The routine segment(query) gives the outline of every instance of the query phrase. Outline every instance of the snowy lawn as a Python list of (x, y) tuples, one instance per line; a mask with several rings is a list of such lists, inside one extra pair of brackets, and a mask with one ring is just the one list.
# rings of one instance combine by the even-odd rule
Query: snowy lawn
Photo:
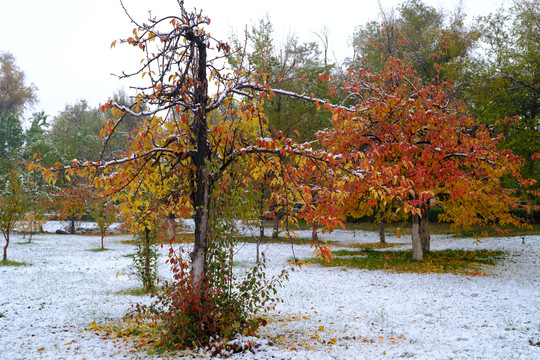
[[(232, 359), (388, 359), (397, 358), (432, 359), (540, 359), (540, 346), (530, 345), (540, 343), (540, 269), (540, 236), (509, 238), (487, 239), (476, 245), (472, 239), (458, 239), (447, 236), (433, 236), (432, 249), (502, 249), (510, 254), (503, 263), (492, 270), (490, 276), (465, 277), (448, 274), (393, 274), (384, 272), (313, 266), (294, 271), (280, 293), (284, 300), (269, 317), (269, 324), (262, 330), (260, 346), (255, 353), (235, 354)], [(104, 244), (108, 251), (94, 252), (100, 245), (99, 236), (81, 236), (40, 234), (29, 245), (19, 236), (14, 236), (8, 251), (9, 260), (27, 262), (27, 267), (0, 267), (0, 359), (138, 359), (159, 357), (135, 351), (131, 343), (120, 340), (103, 340), (96, 333), (86, 330), (94, 320), (98, 323), (120, 318), (134, 301), (147, 301), (146, 297), (127, 296), (127, 291), (139, 286), (137, 280), (129, 275), (131, 260), (127, 255), (134, 252), (134, 246), (120, 243), (130, 237), (126, 235), (107, 237)], [(292, 258), (291, 245), (271, 244), (263, 246), (269, 260), (268, 273), (278, 273)], [(333, 241), (354, 242), (377, 242), (376, 233), (337, 231), (323, 237)], [(247, 244), (239, 247), (236, 257), (239, 271), (255, 262), (255, 244)], [(295, 246), (296, 257), (307, 258), (312, 256), (311, 247)], [(167, 277), (167, 267), (163, 265), (160, 272)], [(396, 238), (389, 237), (388, 242), (399, 242)], [(307, 232), (299, 232), (299, 236), (309, 236)]]

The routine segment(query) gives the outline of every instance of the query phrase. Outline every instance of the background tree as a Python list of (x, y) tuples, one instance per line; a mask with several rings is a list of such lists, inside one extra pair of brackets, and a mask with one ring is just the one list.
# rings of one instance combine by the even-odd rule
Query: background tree
[(7, 52), (2, 52), (0, 55), (0, 114), (5, 113), (12, 114), (20, 117), (27, 106), (35, 104), (37, 101), (36, 93), (37, 89), (34, 85), (25, 85), (25, 73), (16, 65), (14, 56)]
[(0, 114), (0, 173), (5, 173), (9, 171), (12, 163), (15, 161), (20, 160), (22, 153), (22, 146), (24, 143), (24, 135), (21, 122), (18, 116), (13, 113), (5, 112)]
[[(352, 62), (356, 64), (364, 63), (375, 71), (383, 69), (387, 60), (391, 57), (398, 58), (411, 63), (419, 77), (427, 81), (439, 77), (446, 79), (452, 78), (459, 83), (460, 87), (466, 78), (463, 72), (466, 67), (466, 60), (474, 49), (479, 36), (478, 30), (473, 27), (466, 27), (465, 14), (458, 7), (451, 16), (418, 0), (408, 0), (399, 5), (396, 10), (385, 11), (381, 8), (379, 20), (366, 23), (356, 28), (352, 41), (354, 52)], [(459, 77), (460, 73), (464, 78)]]
[(113, 202), (101, 197), (99, 193), (94, 188), (88, 192), (88, 196), (85, 200), (85, 208), (98, 226), (101, 238), (101, 249), (104, 249), (104, 239), (107, 229), (117, 220), (117, 205)]
[(16, 225), (25, 213), (28, 206), (28, 202), (27, 195), (23, 178), (19, 171), (16, 163), (14, 163), (10, 172), (2, 178), (2, 187), (0, 199), (0, 230), (5, 240), (5, 245), (3, 249), (3, 262), (7, 262), (7, 250), (10, 243), (10, 236)]
[[(496, 126), (495, 130), (504, 134), (504, 138), (500, 143), (501, 147), (512, 149), (515, 153), (523, 157), (525, 163), (521, 171), (523, 175), (536, 180), (536, 185), (522, 191), (522, 198), (528, 202), (529, 221), (532, 221), (533, 204), (538, 201), (540, 174), (540, 163), (536, 154), (540, 153), (540, 5), (538, 1), (518, 0), (508, 9), (502, 9), (498, 12), (481, 18), (483, 50), (482, 55), (471, 65), (474, 70), (468, 100), (476, 117), (483, 123)], [(519, 185), (510, 181), (507, 186), (511, 187)], [(504, 123), (498, 120), (508, 117)]]
[(77, 229), (76, 222), (79, 221), (87, 210), (86, 201), (90, 195), (90, 189), (88, 184), (84, 180), (76, 179), (52, 190), (51, 194), (52, 206), (60, 220), (68, 222), (68, 232), (74, 235)]
[(73, 105), (66, 105), (65, 109), (53, 118), (50, 130), (48, 134), (52, 152), (45, 155), (51, 159), (51, 164), (58, 162), (66, 163), (74, 159), (76, 159), (82, 162), (98, 158), (101, 153), (101, 143), (99, 136), (101, 130), (105, 122), (103, 114), (99, 109), (90, 107), (85, 100), (81, 100)]

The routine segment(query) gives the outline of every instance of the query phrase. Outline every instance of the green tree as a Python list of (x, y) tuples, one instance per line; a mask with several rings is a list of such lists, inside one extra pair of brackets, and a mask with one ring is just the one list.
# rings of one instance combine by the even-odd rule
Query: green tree
[(12, 169), (2, 180), (2, 187), (0, 191), (0, 231), (1, 231), (6, 243), (3, 249), (3, 262), (7, 262), (7, 250), (10, 243), (10, 235), (18, 222), (26, 212), (28, 205), (27, 195), (23, 178), (18, 169), (17, 163), (13, 163)]
[[(524, 177), (536, 179), (536, 184), (528, 189), (523, 189), (523, 197), (527, 200), (529, 207), (529, 220), (532, 220), (532, 206), (538, 198), (540, 186), (540, 162), (537, 155), (540, 151), (540, 2), (532, 0), (516, 0), (511, 8), (481, 18), (483, 41), (485, 45), (483, 55), (473, 63), (475, 76), (468, 100), (475, 115), (484, 123), (497, 126), (494, 129), (503, 133), (506, 138), (499, 143), (502, 148), (509, 148), (526, 160), (521, 172)], [(506, 185), (514, 188), (516, 184), (512, 182)], [(505, 117), (505, 121), (497, 121)]]
[(386, 61), (391, 57), (402, 59), (412, 64), (418, 75), (425, 81), (429, 81), (435, 77), (454, 78), (460, 73), (464, 65), (464, 61), (475, 47), (479, 35), (477, 30), (473, 27), (467, 27), (465, 21), (465, 15), (458, 7), (451, 16), (418, 0), (409, 0), (398, 6), (397, 11), (384, 12), (381, 7), (380, 20), (369, 22), (356, 28), (352, 41), (354, 51), (353, 64), (358, 64), (363, 61), (373, 70), (382, 70)]
[(48, 155), (56, 162), (68, 162), (74, 159), (82, 161), (99, 158), (101, 153), (101, 143), (99, 136), (101, 130), (105, 122), (103, 115), (98, 108), (92, 108), (85, 100), (81, 100), (73, 105), (66, 105), (65, 109), (61, 112), (53, 119), (51, 128), (49, 133), (50, 143), (53, 146), (52, 153)]
[[(328, 95), (328, 86), (319, 79), (333, 68), (333, 64), (328, 64), (327, 58), (321, 59), (321, 52), (316, 42), (301, 43), (296, 35), (289, 36), (281, 48), (275, 46), (274, 30), (270, 18), (267, 16), (258, 20), (245, 35), (245, 48), (234, 56), (230, 56), (230, 64), (235, 70), (251, 73), (259, 73), (259, 82), (267, 82), (277, 89), (313, 97), (324, 98)], [(268, 129), (272, 134), (281, 131), (284, 136), (293, 138), (299, 141), (314, 140), (313, 133), (329, 125), (329, 113), (317, 110), (316, 106), (310, 101), (300, 101), (289, 96), (277, 94), (263, 104), (264, 113), (268, 116)], [(236, 48), (244, 45), (237, 37), (233, 36), (232, 41)]]
[(9, 113), (17, 115), (21, 115), (27, 106), (35, 104), (37, 101), (36, 93), (37, 89), (34, 85), (25, 85), (25, 75), (23, 71), (17, 67), (14, 56), (8, 52), (4, 52), (0, 54), (0, 113)]
[(24, 140), (24, 135), (20, 119), (13, 113), (5, 112), (0, 114), (0, 160), (2, 163), (2, 170), (13, 160), (20, 158), (21, 153), (20, 153)]

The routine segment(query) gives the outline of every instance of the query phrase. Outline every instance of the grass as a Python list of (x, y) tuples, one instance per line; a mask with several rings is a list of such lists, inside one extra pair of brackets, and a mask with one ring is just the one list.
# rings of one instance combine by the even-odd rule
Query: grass
[(356, 250), (339, 250), (333, 252), (333, 259), (329, 262), (318, 259), (310, 259), (310, 261), (326, 266), (343, 266), (351, 268), (373, 270), (382, 270), (392, 272), (439, 273), (448, 273), (473, 276), (482, 275), (486, 275), (485, 267), (495, 265), (500, 262), (506, 253), (498, 250), (452, 250), (432, 251), (425, 253), (423, 261), (414, 261), (412, 258), (412, 250), (398, 250), (378, 251), (368, 248)]
[(383, 249), (401, 246), (411, 245), (411, 243), (409, 242), (391, 243), (385, 243), (378, 242), (374, 243), (340, 243), (339, 246), (344, 247), (350, 248), (367, 250), (378, 249)]
[[(176, 234), (175, 241), (172, 243), (177, 244), (182, 244), (193, 243), (194, 241), (194, 234), (192, 233), (178, 233), (180, 234)], [(139, 243), (139, 241), (134, 238), (130, 240), (121, 240), (121, 244), (135, 245)], [(170, 243), (169, 240), (165, 240), (165, 241), (160, 242), (165, 245)]]
[(108, 251), (111, 249), (103, 248), (97, 248), (93, 249), (90, 249), (86, 251), (97, 252), (101, 252)]
[[(430, 233), (436, 235), (446, 235), (453, 234), (458, 237), (473, 237), (482, 234), (491, 237), (521, 236), (536, 235), (540, 234), (540, 224), (534, 224), (529, 227), (502, 226), (498, 227), (504, 232), (497, 231), (493, 226), (480, 226), (465, 230), (459, 228), (453, 229), (450, 223), (430, 222)], [(402, 236), (410, 236), (411, 232), (409, 223), (394, 223), (385, 225), (385, 233), (392, 235), (397, 234), (397, 228), (400, 228)], [(361, 230), (373, 232), (379, 232), (378, 225), (372, 223), (346, 223), (346, 230)]]
[[(304, 238), (299, 238), (293, 239), (285, 237), (279, 237), (275, 238), (264, 236), (261, 243), (264, 244), (272, 243), (279, 244), (289, 244), (293, 243), (296, 245), (307, 245), (316, 244), (318, 241)], [(257, 243), (259, 237), (247, 236), (237, 236), (236, 239), (237, 242), (253, 243)]]
[(148, 295), (152, 293), (152, 291), (148, 291), (144, 288), (140, 287), (141, 288), (135, 288), (123, 290), (117, 292), (118, 294), (136, 296), (143, 296)]
[(21, 266), (25, 266), (28, 265), (24, 262), (19, 262), (7, 260), (3, 260), (1, 261), (0, 262), (0, 266), (14, 266), (16, 267)]

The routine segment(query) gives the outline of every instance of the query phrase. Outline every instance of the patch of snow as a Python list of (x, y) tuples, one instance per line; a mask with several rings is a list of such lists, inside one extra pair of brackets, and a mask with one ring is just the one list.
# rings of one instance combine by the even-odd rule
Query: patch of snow
[[(540, 338), (540, 284), (540, 236), (488, 239), (479, 244), (470, 239), (460, 239), (449, 236), (432, 236), (432, 249), (501, 249), (511, 253), (504, 263), (495, 268), (492, 276), (469, 277), (446, 274), (392, 274), (386, 272), (312, 266), (294, 270), (279, 293), (283, 300), (269, 316), (283, 321), (271, 321), (262, 331), (264, 335), (255, 350), (232, 355), (231, 359), (396, 359), (540, 359), (540, 347), (530, 344)], [(29, 244), (19, 235), (14, 235), (8, 250), (9, 260), (27, 262), (27, 267), (0, 267), (0, 359), (116, 359), (161, 358), (141, 352), (132, 353), (133, 348), (127, 343), (103, 340), (94, 333), (85, 330), (94, 320), (98, 323), (122, 317), (134, 302), (146, 302), (149, 298), (126, 295), (126, 290), (138, 287), (138, 280), (128, 275), (132, 260), (127, 255), (134, 252), (134, 246), (123, 243), (130, 235), (105, 237), (106, 252), (90, 252), (100, 246), (99, 236), (37, 234)], [(262, 244), (268, 260), (267, 274), (278, 274), (292, 256), (290, 244)], [(378, 242), (378, 233), (337, 230), (330, 234), (319, 234), (320, 238), (347, 243)], [(234, 268), (239, 271), (255, 263), (255, 244), (242, 244), (234, 256), (240, 266)], [(312, 249), (306, 245), (294, 247), (295, 255), (300, 258), (312, 257)], [(288, 343), (283, 349), (273, 340), (283, 335)], [(164, 277), (168, 276), (168, 267), (163, 263), (159, 271)], [(309, 237), (312, 231), (297, 231), (299, 237)], [(393, 236), (387, 236), (388, 242), (406, 242)], [(301, 344), (308, 342), (314, 346), (311, 350), (304, 349)], [(164, 262), (168, 250), (165, 246), (160, 260)], [(238, 339), (240, 345), (252, 339)], [(47, 224), (55, 231), (58, 224)], [(311, 339), (316, 334), (321, 342)]]

